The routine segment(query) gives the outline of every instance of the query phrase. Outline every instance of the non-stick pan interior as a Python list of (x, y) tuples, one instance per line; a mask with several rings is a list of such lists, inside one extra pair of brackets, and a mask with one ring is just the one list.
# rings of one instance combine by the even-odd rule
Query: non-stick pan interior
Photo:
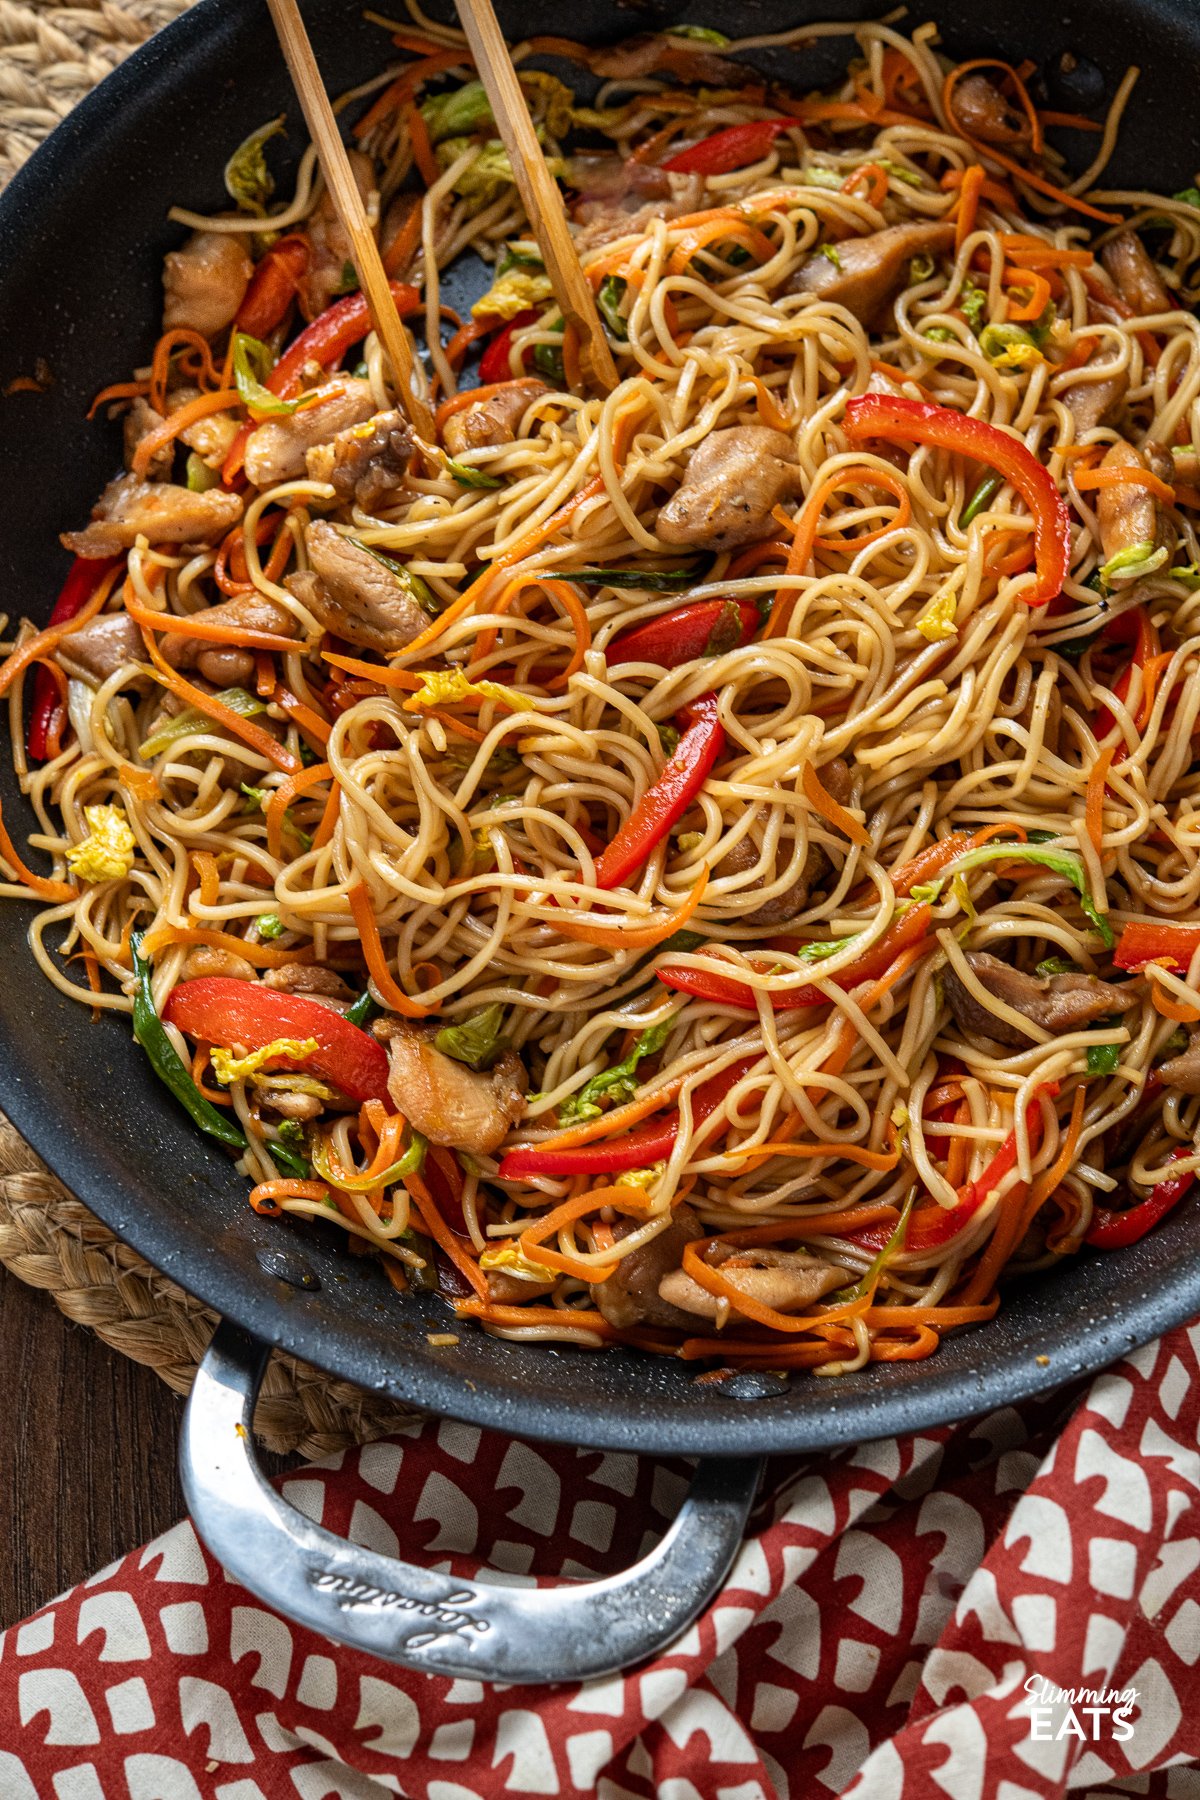
[[(160, 1269), (260, 1336), (345, 1377), (435, 1409), (522, 1434), (641, 1449), (730, 1453), (815, 1447), (944, 1421), (1016, 1399), (1099, 1365), (1200, 1309), (1194, 1205), (1128, 1253), (1080, 1260), (1011, 1292), (995, 1322), (947, 1342), (930, 1363), (876, 1367), (835, 1382), (743, 1377), (731, 1389), (696, 1384), (694, 1367), (628, 1352), (599, 1355), (519, 1346), (463, 1330), (457, 1347), (431, 1348), (425, 1334), (452, 1324), (442, 1303), (428, 1296), (397, 1297), (373, 1262), (351, 1258), (334, 1230), (265, 1222), (247, 1209), (244, 1182), (189, 1124), (155, 1080), (120, 1017), (97, 1022), (43, 979), (24, 944), (29, 907), (0, 907), (0, 1104), (80, 1198)], [(210, 210), (222, 204), (220, 172), (231, 146), (274, 113), (288, 111), (291, 151), (304, 140), (264, 6), (204, 0), (103, 84), (20, 174), (0, 204), (0, 609), (44, 620), (68, 562), (56, 534), (81, 521), (120, 456), (115, 428), (83, 421), (92, 394), (145, 358), (157, 332), (161, 256), (182, 234), (164, 218), (172, 201)], [(951, 53), (1049, 61), (1068, 49), (1099, 64), (1109, 93), (1133, 56), (1143, 68), (1110, 184), (1172, 191), (1192, 182), (1200, 159), (1200, 120), (1192, 91), (1200, 54), (1200, 7), (1102, 0), (1067, 16), (1030, 0), (990, 9), (962, 0), (931, 9)], [(790, 28), (803, 7), (728, 0), (687, 9), (577, 0), (568, 18), (547, 0), (499, 8), (510, 35), (561, 32), (599, 42), (689, 17), (737, 36)], [(388, 38), (341, 0), (310, 0), (304, 10), (331, 88), (346, 89), (384, 64)], [(831, 79), (851, 49), (849, 40), (821, 38), (798, 50), (755, 52), (758, 64), (806, 88)], [(32, 374), (41, 358), (54, 378), (47, 392), (7, 391), (15, 377)], [(14, 835), (28, 815), (7, 772), (0, 787)], [(814, 18), (865, 16), (838, 3), (808, 13)]]

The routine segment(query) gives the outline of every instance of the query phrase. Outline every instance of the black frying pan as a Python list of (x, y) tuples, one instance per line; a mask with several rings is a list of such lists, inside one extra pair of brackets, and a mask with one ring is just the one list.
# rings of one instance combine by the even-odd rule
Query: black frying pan
[[(224, 1328), (190, 1411), (184, 1465), (193, 1509), (216, 1552), (268, 1600), (330, 1634), (430, 1668), (518, 1679), (596, 1672), (633, 1658), (680, 1629), (729, 1560), (750, 1494), (750, 1465), (702, 1465), (702, 1485), (634, 1597), (592, 1590), (589, 1618), (530, 1618), (527, 1595), (458, 1586), (332, 1544), (256, 1484), (235, 1426), (254, 1387), (257, 1343), (284, 1348), (362, 1386), (503, 1431), (584, 1445), (731, 1458), (822, 1447), (938, 1424), (1023, 1398), (1105, 1363), (1200, 1310), (1194, 1201), (1129, 1252), (1083, 1258), (1010, 1291), (995, 1322), (946, 1342), (930, 1362), (876, 1366), (835, 1382), (744, 1375), (718, 1387), (695, 1384), (695, 1366), (621, 1350), (598, 1355), (506, 1343), (464, 1330), (456, 1348), (430, 1348), (425, 1334), (450, 1322), (436, 1297), (395, 1294), (374, 1262), (348, 1258), (337, 1229), (270, 1222), (249, 1212), (242, 1178), (189, 1124), (152, 1075), (120, 1018), (91, 1019), (45, 983), (24, 945), (25, 907), (0, 908), (0, 1103), (62, 1178), (118, 1235), (243, 1330)], [(146, 355), (158, 328), (161, 257), (182, 235), (164, 219), (169, 203), (216, 210), (227, 151), (272, 113), (288, 111), (292, 150), (305, 139), (264, 5), (203, 0), (111, 76), (57, 131), (0, 199), (0, 392), (43, 357), (55, 379), (48, 392), (0, 397), (0, 608), (44, 619), (68, 563), (56, 533), (81, 522), (119, 457), (116, 429), (82, 421), (92, 394)], [(1193, 0), (1099, 0), (1069, 19), (1033, 0), (983, 10), (972, 0), (938, 0), (932, 7), (952, 55), (1031, 56), (1047, 67), (1066, 49), (1089, 58), (1109, 95), (1133, 55), (1143, 68), (1110, 182), (1173, 191), (1193, 181), (1200, 157), (1193, 71), (1200, 65), (1200, 9)], [(500, 6), (509, 37), (553, 31), (600, 42), (689, 17), (739, 36), (794, 25), (799, 8), (773, 0), (695, 0), (694, 6), (577, 0), (568, 22), (553, 0)], [(388, 42), (347, 0), (307, 0), (305, 15), (330, 89), (344, 90), (383, 64)], [(805, 89), (835, 77), (851, 42), (823, 38), (802, 51), (754, 53), (753, 62)], [(813, 18), (867, 16), (848, 0), (804, 0)], [(0, 788), (15, 835), (28, 815), (6, 770)], [(451, 303), (480, 291), (478, 263), (447, 283)], [(292, 1538), (288, 1571), (278, 1535)]]

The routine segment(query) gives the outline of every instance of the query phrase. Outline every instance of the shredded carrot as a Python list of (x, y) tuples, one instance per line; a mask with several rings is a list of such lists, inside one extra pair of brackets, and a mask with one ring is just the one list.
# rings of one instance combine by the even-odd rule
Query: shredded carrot
[(833, 827), (862, 848), (871, 848), (871, 839), (866, 827), (832, 797), (821, 782), (814, 766), (808, 761), (802, 771), (802, 786), (806, 797), (817, 812), (829, 822)]
[(203, 1077), (209, 1066), (210, 1060), (210, 1049), (208, 1045), (202, 1044), (197, 1047), (192, 1065), (192, 1078), (200, 1094), (212, 1104), (228, 1107), (233, 1105), (232, 1098), (224, 1089), (206, 1087)]
[(973, 845), (975, 841), (968, 833), (954, 832), (930, 845), (892, 872), (893, 887), (898, 897), (907, 897), (915, 886), (922, 885), (938, 874), (948, 864)]
[(853, 170), (842, 183), (842, 192), (850, 194), (854, 193), (865, 177), (867, 184), (867, 192), (865, 197), (870, 205), (877, 209), (881, 207), (888, 194), (888, 175), (878, 162), (868, 162)]
[(1014, 266), (1005, 268), (1002, 279), (1006, 288), (1029, 288), (1029, 298), (1019, 304), (1015, 303), (1011, 293), (1008, 298), (1007, 315), (1009, 320), (1015, 322), (1033, 321), (1040, 318), (1052, 298), (1050, 284), (1044, 273)]
[(332, 839), (339, 815), (341, 791), (337, 780), (333, 778), (321, 818), (313, 835), (313, 849), (322, 849)]
[(310, 740), (323, 750), (328, 744), (333, 729), (328, 722), (281, 683), (274, 689), (273, 700)]
[[(979, 188), (979, 198), (996, 206), (1003, 207), (1015, 212), (1020, 208), (1016, 197), (1006, 185), (998, 181), (989, 178), (983, 180)], [(943, 191), (956, 192), (961, 189), (967, 171), (955, 168), (945, 172), (941, 178), (939, 185)]]
[(162, 684), (288, 774), (296, 773), (302, 766), (300, 760), (251, 719), (242, 718), (214, 696), (195, 686), (171, 668), (162, 657), (152, 635), (147, 635), (143, 627), (143, 634), (150, 658), (158, 671)]
[(79, 889), (66, 883), (42, 876), (29, 869), (14, 848), (0, 811), (0, 854), (13, 870), (20, 882), (40, 898), (56, 904), (78, 899)]
[(559, 908), (552, 928), (563, 937), (615, 949), (646, 949), (661, 943), (684, 926), (702, 900), (708, 883), (709, 872), (706, 867), (679, 909), (664, 909), (649, 923), (638, 925), (629, 922), (628, 915), (612, 916), (611, 922), (594, 915), (574, 916)]
[(1074, 1093), (1070, 1121), (1061, 1149), (1052, 1166), (1041, 1174), (1033, 1184), (1017, 1183), (1000, 1203), (998, 1220), (974, 1273), (960, 1295), (962, 1303), (972, 1305), (981, 1302), (993, 1289), (1011, 1255), (1044, 1203), (1060, 1184), (1072, 1167), (1081, 1133), (1086, 1101), (1086, 1084), (1081, 1082)]
[(481, 1300), (486, 1302), (488, 1298), (487, 1276), (480, 1268), (476, 1258), (449, 1227), (439, 1211), (429, 1189), (420, 1175), (414, 1173), (404, 1178), (404, 1184), (409, 1194), (416, 1220), (428, 1236), (432, 1237), (438, 1246), (464, 1277)]
[(911, 518), (911, 504), (907, 488), (899, 475), (881, 469), (871, 470), (869, 478), (870, 485), (883, 488), (899, 502), (898, 509), (894, 516), (882, 525), (864, 534), (848, 537), (839, 534), (831, 536), (819, 535), (814, 539), (814, 547), (826, 551), (845, 550), (855, 552), (881, 538), (893, 530), (905, 527)]
[(166, 414), (166, 387), (169, 376), (172, 355), (182, 347), (195, 353), (200, 359), (198, 377), (202, 386), (207, 383), (214, 387), (221, 385), (208, 342), (197, 332), (188, 328), (176, 328), (163, 333), (156, 343), (152, 361), (149, 394), (150, 403), (159, 414)]
[(149, 392), (150, 384), (148, 380), (109, 384), (98, 392), (85, 416), (90, 422), (101, 407), (107, 403), (146, 396)]
[(434, 155), (427, 127), (420, 111), (413, 103), (407, 103), (400, 108), (409, 133), (415, 163), (427, 188), (436, 184), (442, 172)]
[(743, 212), (733, 207), (721, 207), (707, 212), (690, 215), (672, 221), (672, 229), (685, 228), (672, 253), (668, 266), (668, 273), (674, 275), (683, 274), (693, 257), (708, 244), (718, 241), (736, 241), (746, 248), (762, 263), (774, 255), (774, 246), (761, 230), (749, 222)]
[(756, 398), (756, 409), (761, 423), (770, 429), (786, 433), (791, 430), (791, 422), (788, 416), (779, 408), (771, 391), (757, 376), (753, 381)]
[(279, 1178), (258, 1184), (250, 1191), (249, 1200), (251, 1207), (260, 1214), (270, 1215), (280, 1212), (279, 1199), (292, 1198), (314, 1201), (324, 1201), (329, 1191), (321, 1182), (284, 1178)]
[(618, 1183), (571, 1198), (552, 1209), (550, 1213), (528, 1225), (518, 1238), (519, 1252), (528, 1260), (593, 1283), (604, 1281), (616, 1270), (617, 1262), (599, 1267), (547, 1247), (543, 1240), (588, 1213), (608, 1205), (628, 1214), (645, 1216), (649, 1211), (649, 1199), (643, 1191), (633, 1186), (622, 1186)]
[(683, 1086), (683, 1077), (678, 1077), (671, 1082), (610, 1111), (599, 1118), (573, 1126), (544, 1139), (536, 1140), (532, 1146), (539, 1150), (567, 1148), (586, 1144), (620, 1134), (653, 1113), (664, 1109), (676, 1099)]
[(256, 967), (265, 968), (281, 967), (290, 962), (311, 963), (314, 953), (311, 945), (296, 946), (290, 949), (274, 949), (262, 943), (254, 943), (214, 928), (179, 926), (167, 923), (155, 926), (146, 933), (143, 946), (145, 955), (151, 959), (159, 949), (171, 944), (202, 945), (242, 957)]
[(267, 826), (267, 837), (269, 852), (276, 857), (282, 856), (282, 833), (286, 809), (301, 795), (331, 777), (332, 773), (329, 762), (322, 762), (302, 769), (289, 777), (272, 792), (264, 809)]
[[(1152, 979), (1151, 986), (1151, 996), (1154, 1007), (1160, 1015), (1174, 1022), (1191, 1025), (1200, 1022), (1200, 1012), (1184, 1002), (1175, 1000), (1161, 982)], [(1146, 974), (1152, 976), (1155, 972), (1155, 964), (1147, 965)]]
[(424, 1018), (429, 1009), (412, 1000), (398, 985), (389, 968), (369, 892), (364, 883), (359, 880), (349, 889), (348, 900), (352, 914), (358, 927), (362, 948), (370, 975), (385, 1005), (407, 1018)]
[[(881, 471), (867, 467), (851, 466), (838, 471), (814, 488), (792, 521), (783, 516), (781, 522), (791, 525), (793, 536), (785, 573), (790, 577), (802, 573), (808, 565), (817, 542), (817, 531), (821, 513), (827, 500), (838, 490), (852, 485), (857, 481), (887, 488), (892, 494), (897, 491)], [(765, 640), (781, 635), (795, 602), (795, 592), (788, 587), (778, 594), (763, 633)]]
[(1175, 498), (1174, 488), (1148, 469), (1131, 464), (1080, 470), (1074, 477), (1076, 487), (1081, 491), (1086, 491), (1124, 485), (1143, 487), (1166, 505), (1173, 505)]
[(270, 652), (290, 652), (302, 650), (304, 646), (299, 640), (212, 622), (201, 613), (195, 616), (169, 614), (150, 610), (128, 589), (125, 596), (125, 609), (129, 616), (148, 631), (234, 645), (241, 648)]
[(220, 891), (220, 873), (216, 857), (209, 851), (197, 851), (192, 854), (192, 861), (199, 879), (199, 897), (203, 905), (211, 907), (218, 903)]
[(383, 258), (384, 268), (389, 277), (397, 278), (406, 271), (420, 244), (422, 234), (423, 208), (418, 204), (412, 207), (404, 221), (386, 248)]
[(567, 386), (573, 392), (580, 391), (583, 381), (580, 358), (580, 344), (578, 330), (572, 321), (568, 321), (564, 328), (562, 342), (562, 352), (564, 376)]
[[(517, 575), (505, 587), (490, 609), (497, 614), (505, 614), (522, 590), (531, 585), (536, 586), (558, 604), (568, 616), (576, 635), (576, 644), (571, 659), (559, 675), (545, 684), (552, 690), (564, 687), (572, 675), (583, 667), (587, 650), (591, 647), (592, 635), (587, 612), (570, 582), (549, 580), (535, 575)], [(495, 648), (497, 637), (496, 628), (488, 626), (477, 634), (472, 662), (467, 675), (473, 675), (474, 667), (490, 656)]]
[[(1122, 223), (1120, 215), (1104, 212), (1032, 171), (991, 143), (980, 143), (969, 134), (953, 110), (952, 101), (955, 88), (964, 75), (979, 68), (1001, 67), (1006, 70), (1027, 103), (1029, 98), (1014, 69), (992, 58), (980, 58), (956, 65), (946, 76), (942, 92), (942, 104), (947, 118), (953, 128), (977, 153), (1000, 165), (1020, 182), (1053, 199), (1067, 209), (1080, 212), (1107, 225), (1118, 225)], [(1036, 112), (1029, 104), (1036, 134), (1040, 138), (1040, 126), (1036, 120)]]
[(227, 410), (241, 402), (238, 390), (234, 388), (201, 395), (173, 411), (160, 425), (149, 432), (139, 441), (132, 458), (132, 472), (140, 479), (145, 479), (150, 464), (155, 455), (198, 420), (216, 412)]
[(975, 228), (985, 173), (981, 165), (971, 164), (964, 173), (955, 212), (956, 216), (955, 249), (959, 252)]
[[(946, 1161), (945, 1178), (949, 1185), (957, 1190), (966, 1182), (972, 1147), (971, 1140), (960, 1133), (950, 1137)], [(970, 1106), (963, 1098), (956, 1109), (953, 1123), (960, 1127), (970, 1122)]]
[(1016, 233), (1000, 233), (999, 244), (1006, 257), (1011, 256), (1024, 267), (1030, 269), (1059, 268), (1090, 268), (1095, 261), (1093, 251), (1081, 248), (1061, 249), (1036, 236)]
[(461, 1316), (478, 1318), (484, 1322), (505, 1326), (544, 1325), (567, 1326), (597, 1334), (616, 1342), (622, 1337), (597, 1310), (521, 1304), (513, 1305), (492, 1304), (481, 1298), (476, 1300), (464, 1299), (455, 1302), (455, 1310)]
[(6, 693), (15, 679), (33, 663), (42, 661), (51, 654), (58, 644), (93, 618), (104, 607), (121, 572), (119, 565), (105, 577), (80, 610), (70, 620), (45, 628), (16, 647), (0, 666), (0, 697)]
[(873, 1152), (859, 1145), (835, 1143), (790, 1143), (780, 1140), (767, 1142), (731, 1153), (729, 1160), (739, 1166), (743, 1163), (764, 1161), (775, 1156), (787, 1158), (844, 1160), (875, 1171), (889, 1172), (899, 1165), (899, 1151), (894, 1149), (889, 1152)]

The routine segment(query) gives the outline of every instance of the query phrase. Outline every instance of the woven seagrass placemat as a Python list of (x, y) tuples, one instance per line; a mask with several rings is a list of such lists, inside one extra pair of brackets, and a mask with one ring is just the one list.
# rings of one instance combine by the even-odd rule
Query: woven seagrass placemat
[[(152, 1369), (177, 1392), (186, 1392), (214, 1327), (216, 1316), (118, 1241), (51, 1173), (0, 1113), (0, 1261), (20, 1280), (49, 1292), (69, 1320), (93, 1329), (108, 1345)], [(72, 6), (0, 2), (0, 188), (66, 114), (131, 51), (187, 8), (190, 0), (86, 0)], [(383, 1434), (413, 1413), (287, 1358), (272, 1358), (256, 1416), (256, 1429), (270, 1449), (318, 1457)]]

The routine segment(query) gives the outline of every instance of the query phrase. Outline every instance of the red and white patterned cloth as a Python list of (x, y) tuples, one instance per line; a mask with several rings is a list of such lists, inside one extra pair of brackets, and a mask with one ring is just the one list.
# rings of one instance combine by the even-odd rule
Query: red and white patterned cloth
[[(611, 1800), (1042, 1800), (1065, 1794), (1200, 1797), (1200, 1323), (1126, 1359), (1086, 1388), (958, 1427), (771, 1466), (771, 1493), (724, 1589), (696, 1626), (651, 1666), (580, 1687), (504, 1688), (416, 1675), (344, 1650), (275, 1616), (223, 1574), (184, 1523), (70, 1592), (0, 1638), (0, 1800), (383, 1800), (477, 1800), (530, 1795)], [(306, 1514), (366, 1545), (468, 1575), (487, 1565), (519, 1580), (605, 1574), (623, 1565), (677, 1508), (687, 1478), (684, 1465), (529, 1445), (451, 1423), (435, 1423), (283, 1479), (284, 1493)], [(1045, 1703), (1041, 1687), (1093, 1690), (1070, 1705)]]

